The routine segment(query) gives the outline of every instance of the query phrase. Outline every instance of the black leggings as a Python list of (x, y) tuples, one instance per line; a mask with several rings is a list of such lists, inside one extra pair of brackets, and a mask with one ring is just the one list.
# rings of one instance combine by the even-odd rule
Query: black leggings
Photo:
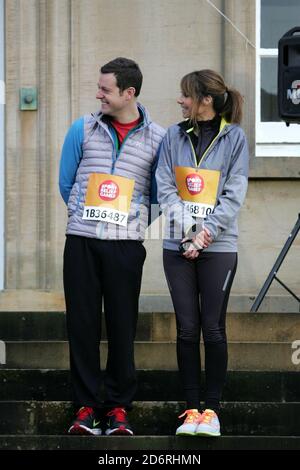
[(177, 355), (178, 365), (186, 397), (188, 409), (195, 408), (200, 409), (200, 380), (201, 372), (200, 349), (200, 335), (202, 330), (205, 352), (205, 373), (206, 381), (205, 408), (209, 408), (218, 412), (227, 369), (227, 343), (225, 327), (225, 319), (229, 295), (237, 265), (237, 253), (225, 252), (202, 252), (196, 260), (188, 260), (176, 251), (164, 249), (163, 256), (164, 268), (176, 315), (177, 331)]

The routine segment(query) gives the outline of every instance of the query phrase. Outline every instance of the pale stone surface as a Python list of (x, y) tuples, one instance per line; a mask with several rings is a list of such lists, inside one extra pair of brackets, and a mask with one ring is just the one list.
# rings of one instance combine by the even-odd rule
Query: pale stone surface
[[(25, 303), (28, 307), (56, 309), (63, 304), (62, 289), (62, 259), (66, 218), (66, 210), (58, 191), (58, 176), (60, 153), (66, 131), (73, 120), (84, 113), (98, 109), (99, 105), (95, 98), (99, 67), (107, 61), (117, 56), (128, 56), (138, 61), (144, 73), (144, 84), (140, 100), (148, 107), (153, 119), (166, 127), (182, 118), (176, 102), (181, 77), (192, 69), (213, 68), (223, 73), (227, 82), (240, 90), (245, 98), (245, 115), (243, 124), (248, 137), (252, 155), (254, 140), (254, 121), (255, 51), (235, 29), (227, 22), (205, 1), (189, 0), (188, 5), (180, 0), (112, 0), (108, 2), (104, 0), (6, 0), (6, 87), (7, 95), (6, 118), (6, 245), (5, 288), (21, 291), (20, 296), (8, 293), (4, 305), (9, 309), (20, 308)], [(233, 294), (256, 295), (296, 220), (300, 193), (299, 182), (290, 180), (272, 181), (252, 180), (250, 184), (247, 200), (240, 217), (240, 246), (239, 267), (233, 287)], [(168, 294), (161, 261), (161, 240), (145, 241), (148, 251), (142, 288), (143, 294)], [(215, 5), (220, 8), (235, 22), (251, 42), (255, 42), (255, 3), (244, 0), (215, 0)], [(299, 240), (296, 241), (281, 270), (283, 280), (299, 293)], [(39, 111), (19, 111), (18, 91), (21, 86), (37, 86), (39, 94)], [(282, 294), (282, 288), (275, 284), (271, 291), (277, 295)], [(23, 291), (32, 293), (24, 296)]]

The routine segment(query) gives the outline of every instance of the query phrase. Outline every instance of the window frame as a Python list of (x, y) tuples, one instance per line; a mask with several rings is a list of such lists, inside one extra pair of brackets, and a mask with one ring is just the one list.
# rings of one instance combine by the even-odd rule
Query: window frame
[(278, 48), (260, 48), (261, 32), (261, 0), (256, 0), (256, 114), (255, 118), (256, 126), (256, 156), (300, 156), (300, 137), (299, 139), (300, 129), (298, 124), (292, 124), (287, 127), (284, 121), (278, 122), (261, 122), (261, 58), (278, 58)]

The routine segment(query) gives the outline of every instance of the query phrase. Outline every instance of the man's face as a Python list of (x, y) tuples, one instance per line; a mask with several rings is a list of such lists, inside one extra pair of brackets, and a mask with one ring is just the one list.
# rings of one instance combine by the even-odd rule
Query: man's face
[(128, 94), (126, 90), (121, 92), (117, 85), (116, 78), (113, 73), (104, 73), (106, 74), (101, 74), (98, 83), (98, 90), (96, 96), (101, 102), (101, 110), (104, 114), (109, 115), (114, 117), (118, 116), (119, 112), (123, 110), (129, 103), (128, 98)]

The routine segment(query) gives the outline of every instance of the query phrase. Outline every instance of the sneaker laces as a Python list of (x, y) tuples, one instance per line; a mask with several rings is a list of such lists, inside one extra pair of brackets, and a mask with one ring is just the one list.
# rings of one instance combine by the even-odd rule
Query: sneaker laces
[(213, 410), (207, 409), (202, 413), (202, 419), (201, 421), (206, 424), (210, 424), (215, 415), (215, 412)]
[(121, 422), (126, 423), (126, 412), (124, 408), (114, 408), (109, 412), (107, 414), (108, 417), (113, 416), (115, 416), (115, 418), (117, 422)]
[(187, 410), (178, 417), (181, 418), (185, 416), (186, 416), (184, 423), (191, 423), (200, 422), (201, 418), (201, 413), (196, 409), (189, 409)]
[(93, 414), (94, 411), (93, 408), (89, 407), (82, 407), (78, 410), (77, 415), (77, 416), (80, 420), (84, 420), (85, 419), (92, 414)]

